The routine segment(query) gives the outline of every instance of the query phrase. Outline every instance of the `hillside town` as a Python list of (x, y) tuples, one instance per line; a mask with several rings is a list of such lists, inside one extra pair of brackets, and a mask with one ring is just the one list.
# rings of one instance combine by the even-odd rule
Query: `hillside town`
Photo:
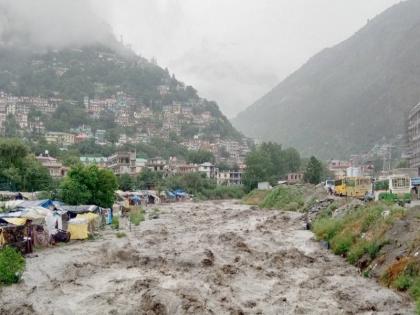
[[(218, 162), (225, 162), (232, 165), (243, 163), (246, 156), (250, 151), (250, 140), (243, 137), (241, 139), (227, 138), (213, 131), (212, 127), (219, 118), (215, 117), (210, 111), (201, 110), (204, 100), (182, 104), (175, 102), (171, 105), (164, 105), (161, 110), (153, 110), (123, 93), (109, 98), (85, 98), (83, 104), (83, 110), (92, 121), (103, 119), (104, 114), (110, 116), (114, 124), (122, 130), (115, 142), (117, 148), (127, 144), (135, 145), (141, 143), (150, 143), (151, 139), (156, 138), (175, 141), (189, 150), (194, 151), (204, 150), (212, 153)], [(111, 143), (109, 138), (110, 130), (100, 129), (94, 129), (88, 125), (83, 125), (64, 131), (51, 131), (46, 128), (45, 121), (52, 118), (60, 104), (67, 103), (77, 107), (77, 102), (58, 98), (26, 97), (16, 97), (0, 92), (0, 134), (5, 135), (7, 127), (15, 122), (17, 126), (17, 135), (29, 137), (43, 137), (48, 143), (56, 145), (63, 149), (82, 142), (92, 140), (99, 145), (106, 145)], [(159, 86), (159, 91), (163, 96), (170, 87), (164, 86)], [(125, 129), (130, 129), (130, 134), (124, 133)]]

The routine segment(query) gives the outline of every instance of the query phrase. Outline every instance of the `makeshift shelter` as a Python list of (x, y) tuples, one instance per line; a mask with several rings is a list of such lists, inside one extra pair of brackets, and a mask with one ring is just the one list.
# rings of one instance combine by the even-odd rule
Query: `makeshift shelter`
[(142, 198), (138, 195), (134, 195), (129, 198), (129, 202), (131, 206), (132, 205), (137, 206), (141, 204), (141, 202)]
[[(5, 219), (0, 219), (0, 248), (6, 245), (14, 247), (20, 250), (24, 254), (32, 252), (31, 227), (27, 225), (25, 219), (25, 223), (20, 225), (16, 225), (8, 223)], [(14, 221), (17, 223), (20, 223), (24, 221)]]
[(87, 220), (88, 224), (88, 233), (91, 234), (92, 234), (100, 228), (101, 224), (101, 216), (95, 213), (85, 213), (83, 214), (78, 214), (76, 217), (76, 219), (83, 219)]
[(42, 200), (38, 200), (24, 201), (18, 205), (18, 207), (23, 208), (29, 208), (40, 207), (48, 209), (53, 208), (55, 208), (55, 205), (53, 201), (49, 199), (46, 199)]
[(31, 220), (33, 224), (38, 225), (42, 225), (45, 223), (45, 219), (51, 212), (51, 210), (40, 207), (35, 207), (33, 208), (29, 208), (23, 209), (22, 208), (20, 217), (25, 218)]
[(49, 235), (53, 235), (54, 234), (59, 230), (67, 230), (69, 218), (67, 212), (63, 211), (50, 211), (45, 218), (45, 222)]
[(84, 240), (88, 238), (89, 234), (89, 223), (87, 219), (83, 218), (76, 218), (69, 220), (68, 227), (68, 231), (70, 235), (71, 240)]

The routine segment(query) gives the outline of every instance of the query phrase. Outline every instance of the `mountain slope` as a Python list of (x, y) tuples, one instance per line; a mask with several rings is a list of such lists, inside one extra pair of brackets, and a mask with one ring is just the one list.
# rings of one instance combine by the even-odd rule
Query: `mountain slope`
[(316, 154), (323, 158), (342, 157), (368, 149), (376, 142), (384, 137), (390, 139), (405, 132), (405, 120), (409, 109), (420, 101), (420, 22), (420, 1), (412, 0), (396, 5), (375, 18), (351, 38), (332, 48), (324, 50), (312, 58), (303, 66), (253, 105), (236, 117), (233, 124), (248, 136), (294, 146), (306, 154)]
[[(200, 98), (195, 89), (180, 82), (165, 69), (139, 56), (118, 42), (113, 42), (112, 45), (94, 44), (87, 46), (71, 48), (52, 49), (31, 47), (24, 47), (17, 45), (0, 45), (0, 90), (12, 96), (22, 96), (50, 98), (55, 97), (79, 107), (83, 106), (85, 97), (102, 100), (124, 93), (133, 99), (132, 103), (131, 114), (145, 107), (149, 108), (157, 115), (161, 114), (165, 106), (175, 104), (190, 108), (195, 116), (207, 113), (211, 114), (211, 122), (205, 126), (188, 126), (183, 122), (182, 127), (194, 127), (209, 136), (220, 134), (222, 138), (232, 138), (239, 139), (241, 136), (222, 113), (216, 103)], [(76, 117), (68, 117), (74, 128), (87, 123), (86, 119), (81, 120)], [(56, 128), (56, 123), (46, 116), (43, 121), (48, 127), (53, 121)], [(58, 123), (60, 129), (52, 131), (67, 131), (66, 124)], [(143, 129), (145, 121), (134, 126), (138, 130)], [(157, 121), (154, 125), (158, 130), (162, 121)], [(107, 125), (102, 127), (107, 130)]]

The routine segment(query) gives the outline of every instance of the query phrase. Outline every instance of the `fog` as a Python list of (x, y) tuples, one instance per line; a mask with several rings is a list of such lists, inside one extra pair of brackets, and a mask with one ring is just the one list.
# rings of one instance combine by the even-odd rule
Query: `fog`
[(225, 114), (231, 117), (254, 102), (320, 50), (344, 40), (366, 24), (368, 20), (400, 0), (394, 0), (217, 0), (95, 0), (95, 6), (112, 25), (117, 35), (122, 34), (126, 42), (147, 58), (156, 57), (159, 64), (166, 66), (181, 79), (195, 86), (203, 96), (217, 101)]
[(44, 47), (60, 48), (72, 46), (81, 46), (97, 42), (109, 42), (113, 39), (111, 38), (112, 30), (110, 25), (95, 13), (89, 1), (81, 0), (0, 0), (0, 40), (2, 44), (19, 44), (33, 47), (46, 48)]
[(232, 117), (263, 95), (320, 50), (340, 42), (354, 33), (376, 15), (399, 0), (232, 0), (15, 0), (0, 0), (0, 40), (4, 43), (18, 42), (43, 47), (62, 47), (112, 41), (110, 34), (120, 37), (138, 53), (147, 58), (155, 57), (160, 65), (168, 68), (180, 79), (198, 89), (200, 95), (217, 101), (225, 114)]

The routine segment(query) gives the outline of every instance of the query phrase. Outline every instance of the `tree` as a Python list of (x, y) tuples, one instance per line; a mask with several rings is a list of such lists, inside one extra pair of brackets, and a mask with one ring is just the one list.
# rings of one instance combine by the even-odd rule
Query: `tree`
[(118, 181), (119, 189), (125, 191), (130, 191), (132, 190), (134, 186), (134, 182), (132, 177), (130, 175), (126, 174), (122, 174), (122, 175), (118, 177)]
[(88, 204), (92, 204), (107, 208), (112, 206), (115, 200), (115, 191), (118, 187), (117, 180), (114, 174), (109, 170), (99, 169), (95, 166), (89, 166), (77, 165), (71, 169), (61, 184), (60, 199), (64, 202), (73, 205)]
[(269, 181), (271, 182), (273, 179), (273, 172), (272, 174), (273, 166), (270, 157), (267, 153), (260, 150), (255, 150), (248, 154), (246, 158), (246, 162), (247, 167), (243, 176), (243, 182), (246, 188), (250, 190), (257, 188), (258, 182)]
[(16, 137), (18, 136), (18, 132), (20, 128), (15, 118), (12, 114), (9, 114), (5, 122), (5, 136), (8, 137)]
[(322, 163), (313, 156), (312, 156), (309, 161), (304, 174), (304, 181), (312, 184), (316, 184), (320, 183), (323, 171), (323, 168)]
[(290, 172), (295, 172), (299, 170), (301, 163), (300, 155), (296, 149), (290, 148), (282, 151), (282, 145), (270, 142), (268, 143), (263, 143), (247, 155), (246, 162), (247, 168), (244, 175), (244, 183), (247, 189), (251, 190), (257, 187), (258, 182), (267, 181), (274, 185), (281, 178)]
[(192, 151), (188, 152), (187, 157), (187, 162), (197, 164), (201, 164), (207, 162), (209, 162), (214, 163), (215, 159), (214, 155), (211, 152), (203, 150), (200, 150), (196, 151)]
[(286, 165), (288, 172), (298, 172), (301, 166), (301, 160), (299, 152), (294, 148), (289, 148), (284, 151)]
[(162, 185), (163, 181), (163, 177), (162, 173), (158, 172), (151, 171), (150, 169), (144, 169), (139, 175), (136, 180), (136, 187), (140, 189), (151, 189)]
[(29, 149), (20, 141), (16, 139), (4, 139), (0, 141), (0, 182), (4, 188), (2, 189), (25, 191), (36, 191), (49, 189), (52, 184), (52, 180), (48, 170), (37, 161), (33, 155), (29, 154)]

